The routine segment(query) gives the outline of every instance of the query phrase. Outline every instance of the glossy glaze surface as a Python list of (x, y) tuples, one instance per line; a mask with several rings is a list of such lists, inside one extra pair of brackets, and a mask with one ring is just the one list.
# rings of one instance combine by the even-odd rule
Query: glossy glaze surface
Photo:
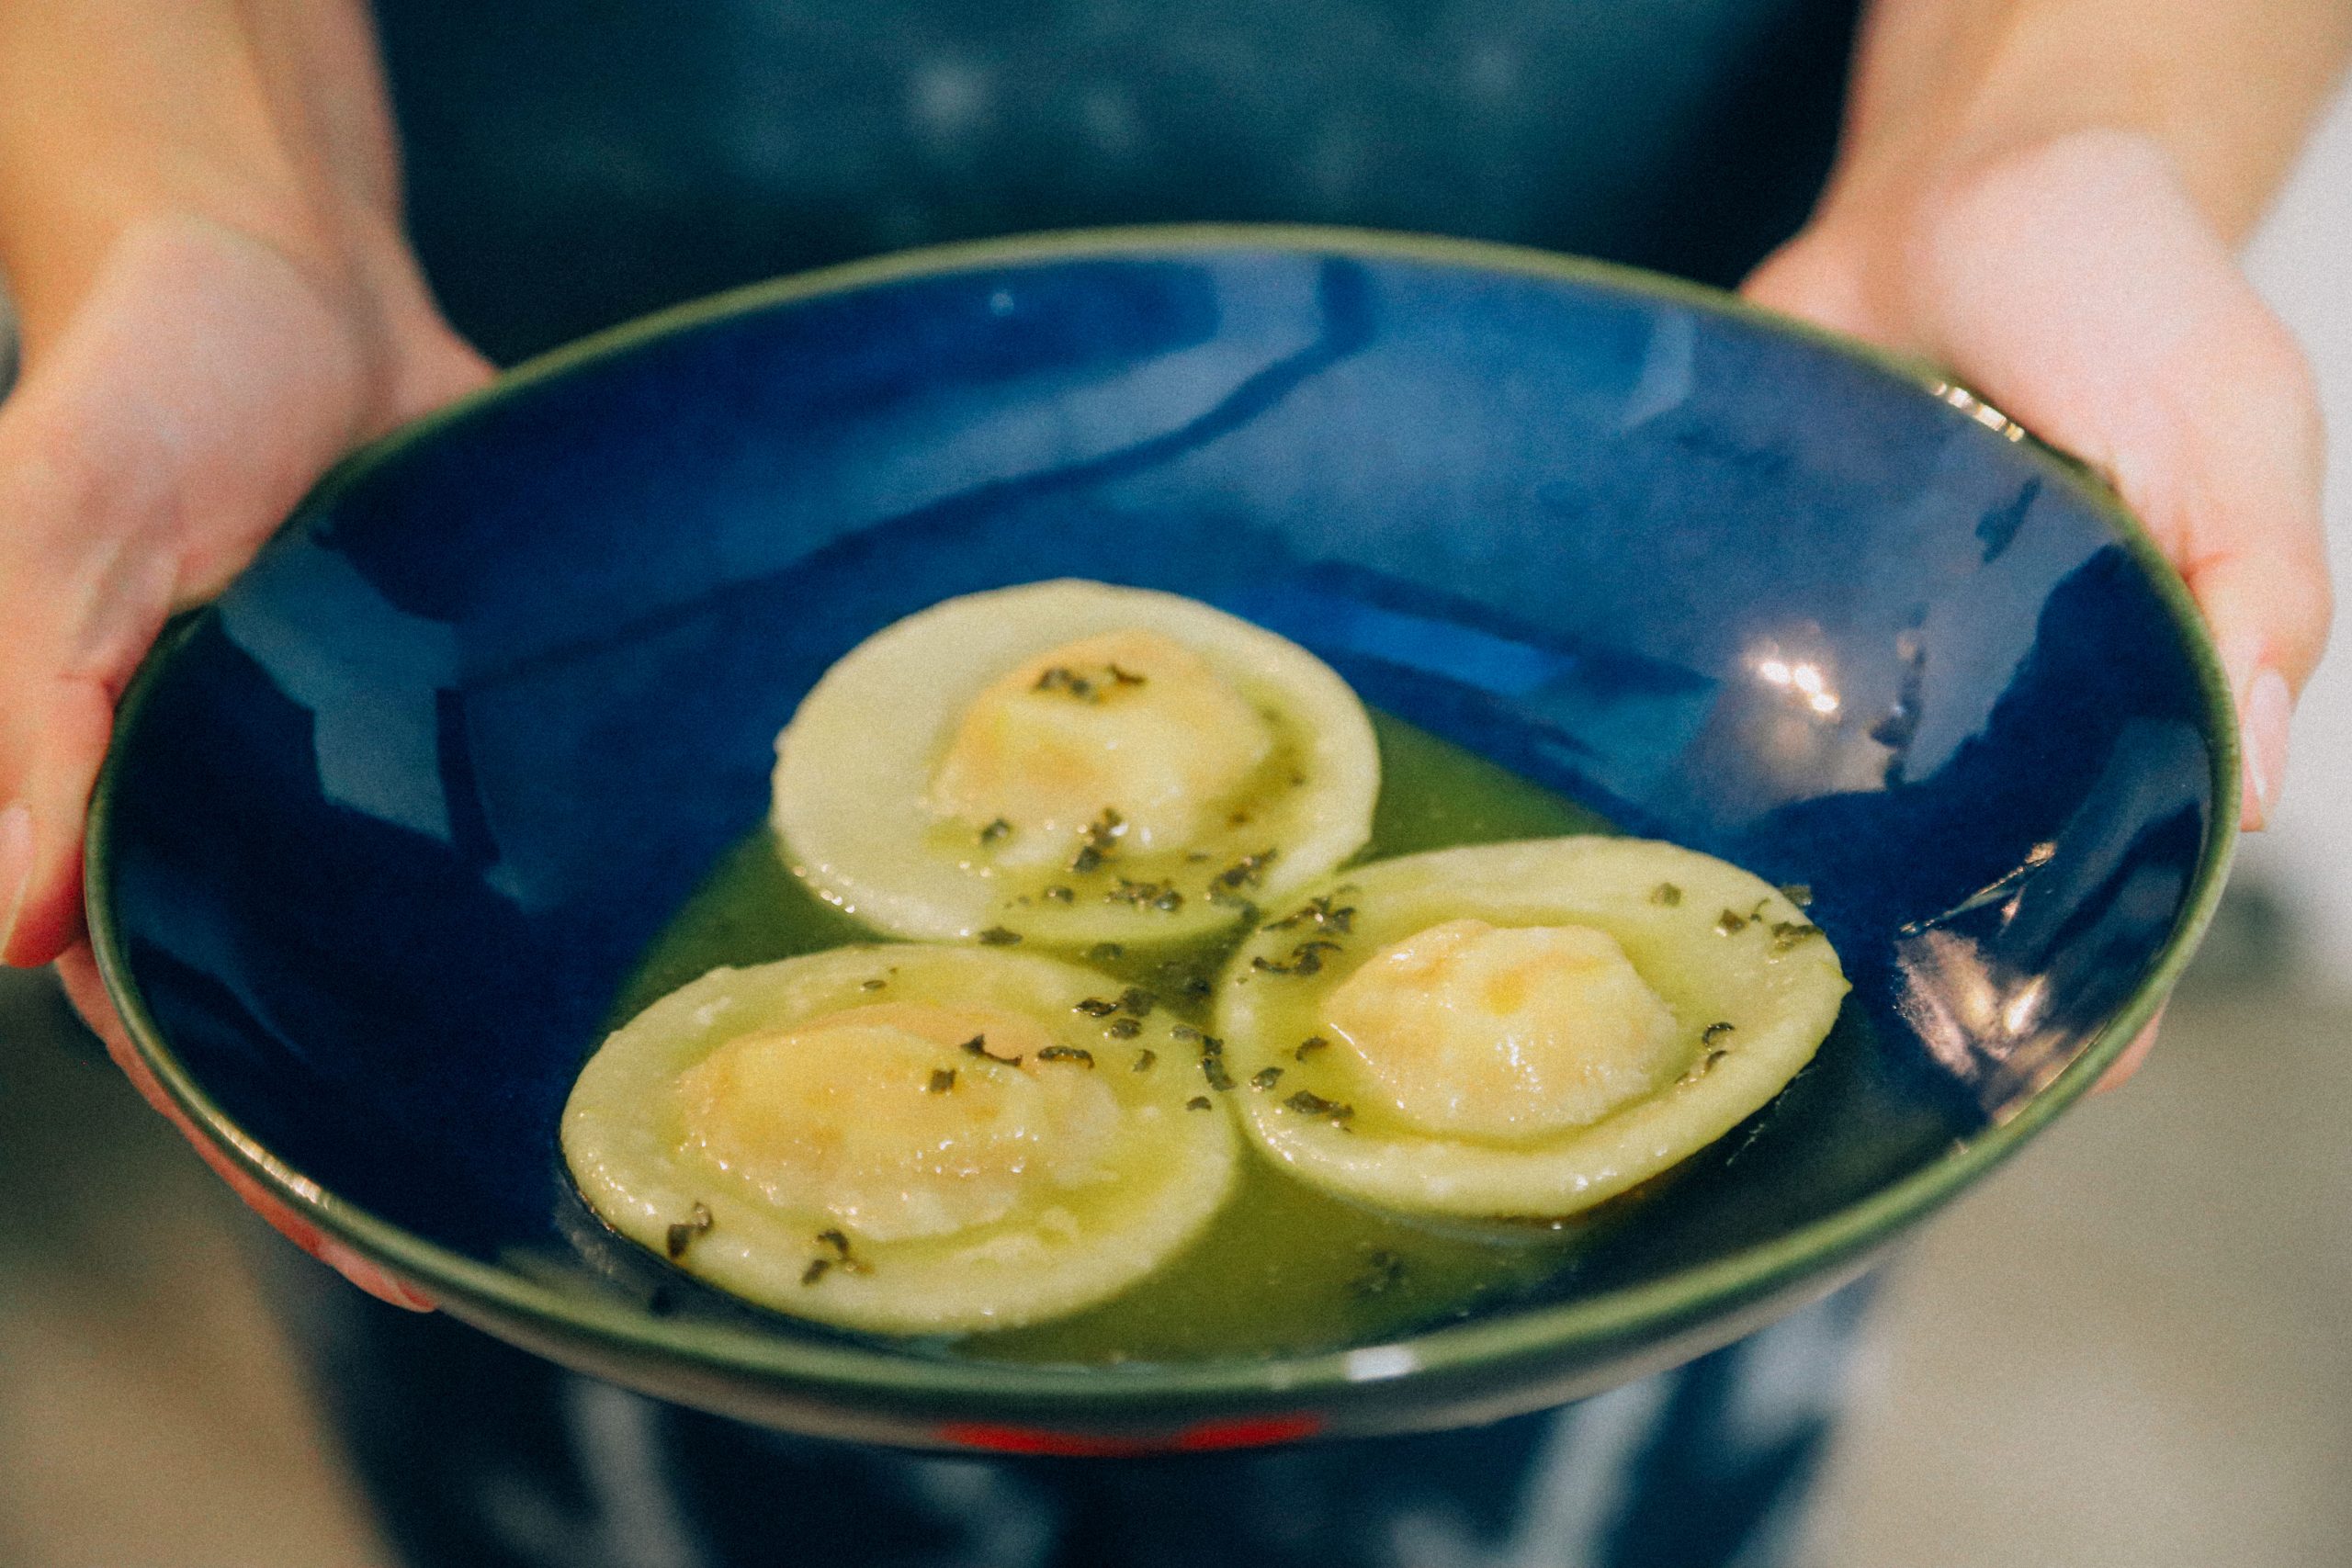
[[(1924, 389), (1920, 379), (1679, 287), (1521, 253), (1307, 231), (1119, 233), (922, 254), (694, 308), (555, 357), (340, 469), (224, 599), (181, 626), (131, 694), (96, 812), (92, 908), (104, 964), (144, 1049), (218, 1139), (341, 1235), (498, 1333), (655, 1392), (786, 1426), (907, 1441), (1237, 1441), (1478, 1419), (1591, 1389), (1713, 1342), (1851, 1271), (1869, 1251), (2001, 1156), (2083, 1087), (2152, 1008), (2218, 891), (2236, 773), (2217, 675), (2181, 593), (2113, 503), (2066, 463)], [(1804, 883), (1857, 987), (1848, 1018), (1865, 1043), (1804, 1075), (1694, 1179), (1720, 1185), (1562, 1300), (1351, 1355), (1093, 1374), (936, 1363), (820, 1332), (656, 1314), (570, 1232), (553, 1131), (565, 1089), (646, 945), (764, 807), (769, 742), (819, 672), (875, 628), (946, 595), (1063, 573), (1176, 590), (1273, 627), (1327, 659), (1370, 701), (1642, 832), (1722, 855), (1777, 883)]]

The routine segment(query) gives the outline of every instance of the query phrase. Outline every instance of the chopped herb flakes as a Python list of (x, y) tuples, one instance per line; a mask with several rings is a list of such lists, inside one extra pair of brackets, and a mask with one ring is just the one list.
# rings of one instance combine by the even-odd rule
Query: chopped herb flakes
[(1076, 896), (1074, 890), (1066, 886), (1055, 885), (1046, 887), (1043, 890), (1042, 897), (1050, 902), (1067, 905), (1074, 903)]
[(844, 1232), (834, 1227), (818, 1233), (816, 1239), (820, 1246), (830, 1250), (831, 1256), (820, 1255), (812, 1259), (801, 1277), (803, 1286), (815, 1285), (831, 1269), (852, 1274), (862, 1274), (869, 1271), (870, 1266), (852, 1254), (850, 1242)]
[(1355, 1113), (1352, 1105), (1331, 1100), (1307, 1090), (1298, 1090), (1281, 1102), (1284, 1108), (1300, 1114), (1326, 1118), (1341, 1126), (1351, 1121)]
[(869, 992), (877, 991), (885, 987), (888, 982), (884, 978), (875, 977), (861, 981), (859, 988), (863, 991)]
[(1138, 1073), (1150, 1070), (1158, 1058), (1155, 1051), (1147, 1047), (1139, 1050), (1133, 1065), (1132, 1070)]
[(1041, 1062), (1069, 1062), (1090, 1068), (1095, 1065), (1092, 1054), (1086, 1049), (1053, 1043), (1036, 1052), (1036, 1059)]
[(1294, 1060), (1304, 1063), (1311, 1054), (1329, 1048), (1330, 1041), (1319, 1035), (1312, 1035), (1304, 1040), (1293, 1052)]
[(1729, 908), (1724, 908), (1713, 927), (1718, 934), (1728, 936), (1737, 934), (1748, 923), (1747, 918)]
[(1361, 1299), (1385, 1294), (1401, 1285), (1406, 1273), (1405, 1260), (1396, 1253), (1385, 1249), (1375, 1249), (1366, 1257), (1365, 1267), (1351, 1279), (1349, 1285), (1350, 1293)]
[(1652, 903), (1667, 908), (1678, 907), (1681, 901), (1681, 891), (1677, 885), (1668, 882), (1662, 882), (1653, 888), (1649, 897)]
[(1140, 1033), (1142, 1026), (1138, 1020), (1129, 1017), (1122, 1017), (1111, 1021), (1106, 1026), (1106, 1032), (1112, 1037), (1117, 1039), (1134, 1039)]
[(1187, 1111), (1207, 1111), (1213, 1109), (1213, 1102), (1206, 1095), (1194, 1097), (1186, 1102)]
[(1212, 902), (1226, 904), (1248, 902), (1239, 896), (1242, 888), (1256, 888), (1261, 885), (1264, 868), (1276, 855), (1276, 849), (1271, 847), (1258, 853), (1245, 856), (1213, 877), (1209, 896)]
[(1317, 930), (1339, 935), (1350, 935), (1356, 908), (1352, 906), (1334, 906), (1339, 893), (1317, 896), (1288, 916), (1269, 923), (1264, 930), (1289, 930), (1304, 922), (1311, 922)]
[(1771, 942), (1770, 953), (1774, 955), (1787, 953), (1808, 940), (1820, 937), (1822, 933), (1819, 927), (1806, 922), (1778, 922), (1770, 927)]
[(1182, 908), (1184, 900), (1183, 894), (1170, 884), (1163, 882), (1139, 882), (1120, 876), (1114, 888), (1104, 894), (1104, 902), (1124, 903), (1137, 908), (1148, 908), (1164, 913), (1172, 913)]
[(1271, 1066), (1261, 1069), (1251, 1077), (1250, 1081), (1252, 1089), (1262, 1092), (1275, 1087), (1284, 1072), (1280, 1066)]
[(1326, 939), (1315, 937), (1295, 945), (1285, 962), (1270, 961), (1261, 955), (1251, 958), (1251, 969), (1271, 974), (1303, 976), (1317, 974), (1324, 965), (1323, 952), (1341, 952), (1343, 944)]
[(933, 1069), (931, 1074), (926, 1087), (927, 1092), (937, 1094), (948, 1092), (954, 1089), (956, 1077), (956, 1070), (952, 1068)]
[(1095, 1018), (1108, 1017), (1119, 1010), (1119, 1003), (1104, 998), (1089, 997), (1074, 1004), (1073, 1010)]
[(1118, 1009), (1138, 1019), (1148, 1016), (1157, 999), (1151, 993), (1137, 987), (1128, 987), (1122, 993), (1118, 1000)]
[(987, 1050), (986, 1038), (983, 1033), (963, 1043), (959, 1048), (966, 1055), (1010, 1066), (1018, 1066), (1023, 1058), (1017, 1055), (1009, 1057), (995, 1055)]
[(1780, 885), (1778, 889), (1783, 897), (1799, 908), (1808, 908), (1813, 900), (1813, 890), (1809, 885), (1799, 883)]
[(1013, 831), (1012, 825), (1005, 818), (1001, 817), (994, 819), (978, 831), (978, 841), (983, 845), (993, 845), (1009, 837)]
[(1712, 1047), (1734, 1032), (1734, 1025), (1727, 1021), (1717, 1021), (1707, 1026), (1702, 1032), (1702, 1042)]
[(1023, 940), (1020, 933), (1001, 926), (996, 926), (981, 931), (977, 937), (983, 945), (997, 946), (1007, 946), (1019, 943)]
[(682, 1258), (692, 1242), (710, 1230), (714, 1224), (714, 1216), (706, 1204), (698, 1201), (692, 1205), (687, 1220), (671, 1224), (665, 1232), (665, 1252), (672, 1260)]

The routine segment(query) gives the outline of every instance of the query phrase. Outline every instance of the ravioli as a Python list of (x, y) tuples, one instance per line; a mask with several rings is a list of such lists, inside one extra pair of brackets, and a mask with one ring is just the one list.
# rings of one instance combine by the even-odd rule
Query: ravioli
[(1340, 676), (1297, 645), (1204, 604), (1162, 592), (1065, 579), (953, 598), (884, 628), (837, 662), (809, 693), (778, 739), (771, 819), (794, 870), (821, 896), (877, 931), (918, 940), (1143, 944), (1201, 937), (1323, 876), (1365, 843), (1379, 787), (1378, 750), (1363, 707)]
[(657, 1002), (610, 1037), (582, 1071), (562, 1117), (562, 1150), (582, 1197), (615, 1229), (722, 1290), (779, 1311), (839, 1325), (895, 1334), (951, 1333), (1031, 1324), (1071, 1313), (1121, 1292), (1187, 1246), (1223, 1203), (1235, 1180), (1239, 1147), (1228, 1115), (1201, 1094), (1193, 1049), (1152, 997), (1079, 966), (1029, 954), (908, 944), (846, 947), (751, 968), (718, 968)]
[(1829, 942), (1781, 891), (1725, 862), (1666, 843), (1626, 839), (1582, 837), (1454, 848), (1372, 863), (1305, 893), (1249, 936), (1220, 980), (1215, 1026), (1249, 1132), (1261, 1149), (1292, 1175), (1339, 1194), (1397, 1212), (1488, 1217), (1559, 1217), (1599, 1203), (1682, 1161), (1769, 1101), (1808, 1061), (1831, 1027), (1848, 986)]

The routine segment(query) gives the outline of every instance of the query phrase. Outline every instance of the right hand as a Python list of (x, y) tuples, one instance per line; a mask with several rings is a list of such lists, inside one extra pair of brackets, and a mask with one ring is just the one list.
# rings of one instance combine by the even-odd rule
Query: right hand
[(352, 446), (484, 383), (492, 370), (440, 318), (393, 223), (385, 218), (300, 235), (259, 231), (175, 210), (122, 223), (66, 301), (44, 298), (43, 331), (28, 333), (22, 380), (0, 409), (0, 960), (21, 966), (56, 962), (74, 1002), (142, 1093), (178, 1126), (245, 1200), (288, 1236), (372, 1292), (405, 1306), (431, 1304), (324, 1236), (198, 1135), (134, 1053), (95, 972), (81, 919), (83, 821), (121, 690), (171, 612), (215, 593), (239, 570), (321, 474)]

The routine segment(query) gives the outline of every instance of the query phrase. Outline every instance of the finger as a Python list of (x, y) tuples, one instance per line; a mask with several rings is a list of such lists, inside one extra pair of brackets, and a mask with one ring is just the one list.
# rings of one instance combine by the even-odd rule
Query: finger
[(2332, 607), (2319, 501), (2323, 447), (2313, 379), (2291, 336), (2255, 293), (2157, 153), (2133, 137), (2084, 137), (1990, 167), (1951, 193), (1911, 260), (1921, 310), (1938, 349), (1962, 378), (2030, 428), (2102, 469), (2181, 571), (2211, 626), (2244, 720), (2246, 827), (2260, 827), (2274, 810), (2284, 769), (2288, 710), (2323, 650)]
[(2155, 1014), (2141, 1031), (2123, 1053), (2102, 1075), (2093, 1087), (2091, 1093), (2104, 1094), (2120, 1087), (2138, 1072), (2148, 1057), (2155, 1044), (2164, 1017), (2164, 1006), (2160, 1004)]
[(145, 1100), (171, 1122), (240, 1199), (298, 1247), (332, 1267), (362, 1290), (394, 1305), (416, 1311), (434, 1311), (433, 1300), (322, 1232), (261, 1183), (202, 1134), (161, 1083), (130, 1040), (105, 988), (88, 946), (77, 945), (59, 958), (56, 968), (72, 1002)]

